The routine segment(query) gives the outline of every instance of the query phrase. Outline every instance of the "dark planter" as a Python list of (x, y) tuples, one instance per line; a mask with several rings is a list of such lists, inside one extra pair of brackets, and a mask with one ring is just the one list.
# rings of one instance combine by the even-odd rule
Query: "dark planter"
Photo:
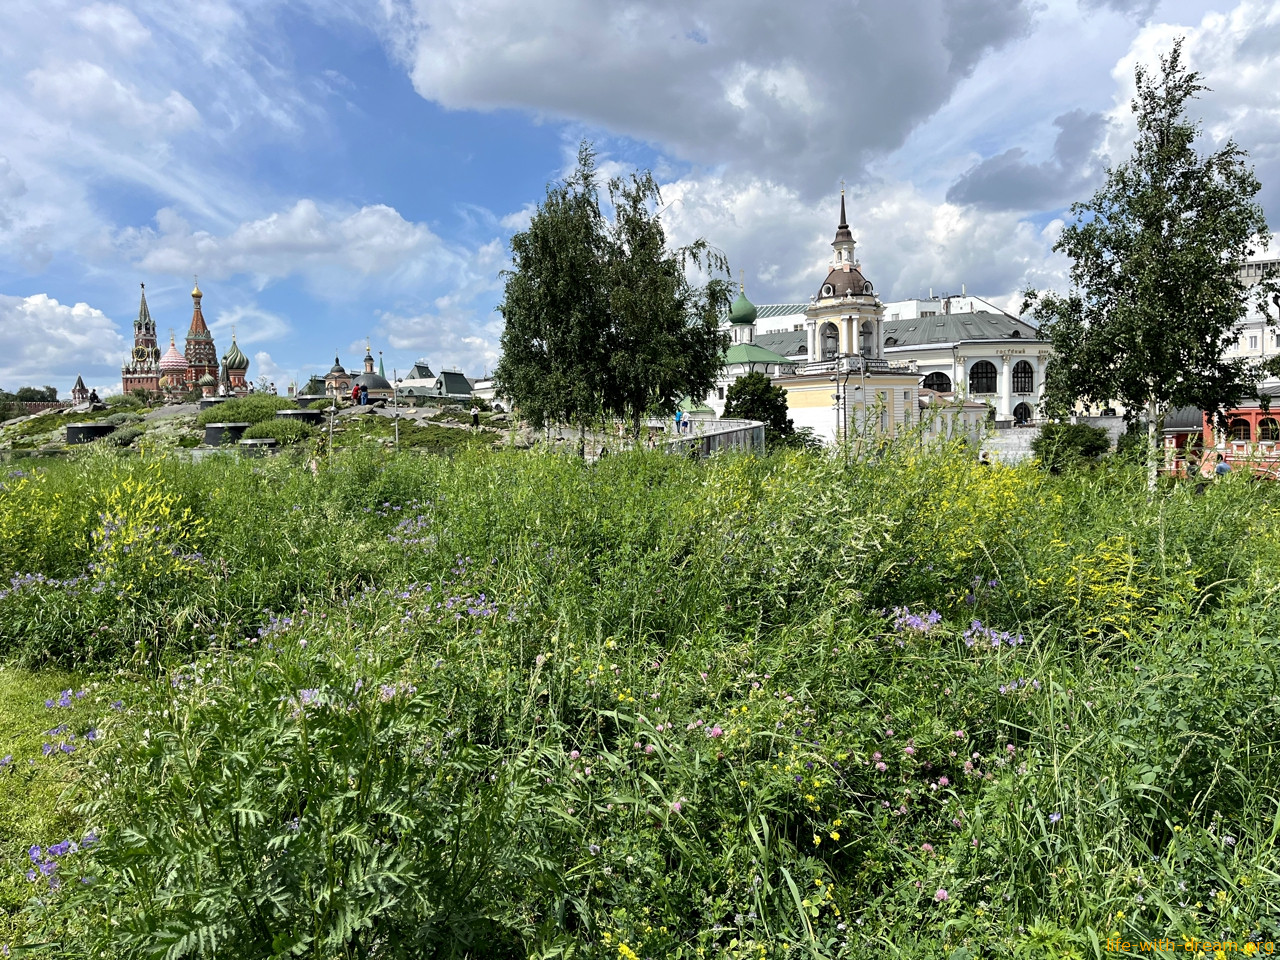
[(251, 424), (247, 423), (212, 423), (205, 426), (204, 443), (209, 446), (218, 446), (238, 441)]
[(298, 410), (280, 410), (276, 411), (276, 417), (281, 419), (299, 421), (314, 426), (322, 424), (325, 412), (320, 410), (300, 409)]
[(106, 423), (85, 423), (67, 425), (67, 445), (88, 443), (107, 436), (115, 430), (115, 425)]

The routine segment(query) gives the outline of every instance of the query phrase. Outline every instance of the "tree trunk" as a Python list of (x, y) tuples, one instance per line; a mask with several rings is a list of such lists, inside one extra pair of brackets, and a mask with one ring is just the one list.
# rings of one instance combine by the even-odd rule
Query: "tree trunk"
[(1153, 494), (1156, 488), (1158, 472), (1158, 460), (1160, 452), (1157, 444), (1158, 438), (1158, 409), (1156, 401), (1153, 399), (1148, 402), (1147, 412), (1148, 416), (1147, 483), (1149, 494)]

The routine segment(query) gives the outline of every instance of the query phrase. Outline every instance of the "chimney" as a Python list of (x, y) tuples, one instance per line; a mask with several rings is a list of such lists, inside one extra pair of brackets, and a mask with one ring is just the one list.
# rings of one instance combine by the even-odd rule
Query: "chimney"
[(966, 286), (962, 281), (962, 296), (968, 295), (966, 293)]

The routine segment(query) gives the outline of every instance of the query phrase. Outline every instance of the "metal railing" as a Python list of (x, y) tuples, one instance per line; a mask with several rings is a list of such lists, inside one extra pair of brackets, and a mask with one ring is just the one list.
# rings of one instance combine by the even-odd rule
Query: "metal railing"
[(727, 450), (763, 452), (765, 447), (765, 430), (763, 422), (732, 419), (706, 420), (692, 419), (693, 433), (663, 438), (659, 446), (668, 452), (699, 456), (708, 456), (716, 451)]

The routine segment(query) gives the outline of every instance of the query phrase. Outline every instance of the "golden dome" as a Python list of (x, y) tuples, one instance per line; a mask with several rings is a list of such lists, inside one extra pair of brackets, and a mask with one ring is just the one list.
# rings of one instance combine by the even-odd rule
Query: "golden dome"
[(193, 298), (198, 299), (202, 298), (202, 293), (198, 285), (198, 280), (194, 286), (191, 294)]

